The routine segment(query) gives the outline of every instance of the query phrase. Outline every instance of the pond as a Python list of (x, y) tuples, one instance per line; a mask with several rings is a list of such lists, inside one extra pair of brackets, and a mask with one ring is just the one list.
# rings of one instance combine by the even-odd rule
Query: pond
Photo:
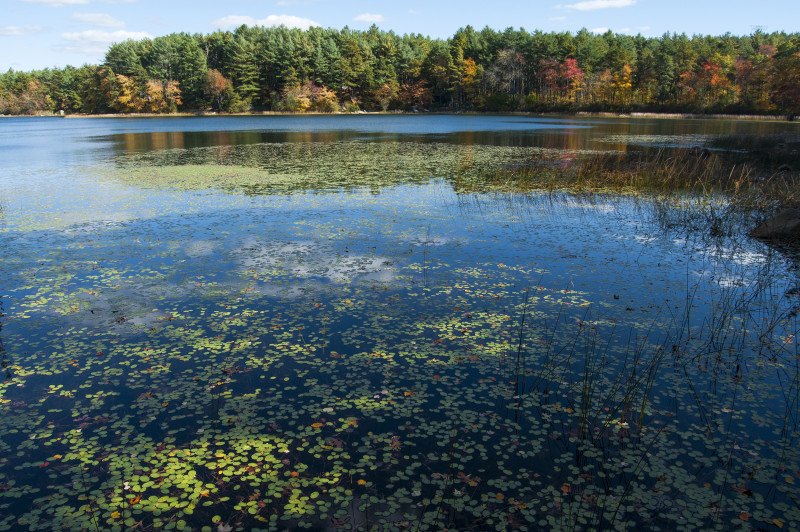
[(0, 359), (0, 530), (531, 530), (800, 528), (800, 354), (797, 343), (800, 290), (795, 259), (736, 230), (716, 237), (663, 220), (681, 217), (692, 199), (550, 190), (522, 193), (462, 186), (540, 156), (567, 163), (586, 153), (710, 146), (722, 135), (800, 134), (796, 124), (745, 121), (503, 116), (367, 116), (160, 118), (20, 118), (0, 120)]

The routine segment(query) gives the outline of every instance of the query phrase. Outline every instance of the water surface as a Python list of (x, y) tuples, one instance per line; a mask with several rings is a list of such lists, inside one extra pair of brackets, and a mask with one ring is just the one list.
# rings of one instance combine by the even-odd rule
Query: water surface
[(2, 303), (0, 411), (0, 529), (135, 528), (262, 529), (483, 529), (800, 527), (795, 482), (800, 482), (798, 435), (797, 277), (791, 262), (778, 251), (740, 236), (718, 238), (657, 223), (664, 209), (646, 198), (606, 195), (467, 193), (454, 186), (454, 178), (478, 180), (489, 171), (545, 154), (568, 160), (585, 152), (704, 145), (719, 135), (797, 133), (793, 124), (721, 121), (450, 116), (124, 118), (0, 120)]

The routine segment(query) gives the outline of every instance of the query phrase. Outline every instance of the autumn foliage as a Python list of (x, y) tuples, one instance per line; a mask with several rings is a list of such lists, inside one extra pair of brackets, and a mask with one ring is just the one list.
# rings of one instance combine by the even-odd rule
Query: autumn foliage
[(656, 38), (582, 30), (574, 34), (463, 28), (446, 40), (382, 32), (374, 26), (365, 32), (316, 28), (306, 30), (242, 26), (233, 32), (217, 32), (207, 35), (173, 34), (157, 38), (117, 43), (109, 48), (103, 65), (0, 74), (0, 114), (33, 114), (42, 112), (91, 113), (167, 113), (181, 110), (323, 112), (364, 109), (381, 111), (424, 109), (496, 111), (656, 111), (800, 114), (800, 35), (756, 32), (747, 36), (692, 36), (669, 34)]

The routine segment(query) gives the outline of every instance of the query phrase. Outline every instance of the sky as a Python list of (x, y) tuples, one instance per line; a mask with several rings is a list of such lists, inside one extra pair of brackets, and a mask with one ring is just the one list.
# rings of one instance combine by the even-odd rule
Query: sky
[(667, 32), (710, 35), (748, 35), (756, 30), (800, 32), (800, 5), (797, 0), (535, 0), (520, 1), (500, 0), (410, 0), (377, 2), (373, 0), (154, 0), (0, 0), (0, 73), (10, 69), (26, 71), (67, 65), (100, 64), (110, 44), (130, 39), (151, 38), (175, 32), (205, 33), (236, 28), (242, 24), (267, 26), (280, 25), (305, 28), (315, 24), (326, 28), (364, 30), (375, 24), (382, 30), (403, 34), (415, 33), (446, 39), (463, 27), (503, 29), (507, 28), (575, 33), (583, 28), (600, 33), (610, 30), (617, 33), (660, 36)]

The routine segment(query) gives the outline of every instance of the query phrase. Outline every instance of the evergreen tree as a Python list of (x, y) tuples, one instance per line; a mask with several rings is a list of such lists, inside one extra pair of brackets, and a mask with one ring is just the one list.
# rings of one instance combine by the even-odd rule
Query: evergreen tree
[[(509, 28), (499, 31), (486, 27), (479, 31), (469, 26), (459, 29), (449, 40), (434, 39), (418, 34), (395, 35), (372, 26), (366, 31), (313, 28), (307, 30), (242, 25), (233, 32), (220, 30), (207, 35), (176, 33), (152, 39), (114, 43), (107, 49), (102, 66), (70, 67), (29, 72), (9, 71), (0, 75), (0, 112), (17, 114), (56, 111), (97, 113), (148, 110), (156, 112), (203, 108), (236, 110), (279, 103), (285, 108), (335, 110), (339, 103), (373, 109), (436, 107), (447, 108), (564, 110), (585, 108), (618, 110), (632, 107), (672, 110), (797, 113), (798, 91), (798, 34), (755, 32), (747, 36), (693, 36), (666, 34), (656, 39), (608, 32), (598, 36), (583, 28), (576, 33), (531, 31)], [(300, 103), (287, 107), (288, 97)], [(331, 100), (334, 92), (341, 102)]]

